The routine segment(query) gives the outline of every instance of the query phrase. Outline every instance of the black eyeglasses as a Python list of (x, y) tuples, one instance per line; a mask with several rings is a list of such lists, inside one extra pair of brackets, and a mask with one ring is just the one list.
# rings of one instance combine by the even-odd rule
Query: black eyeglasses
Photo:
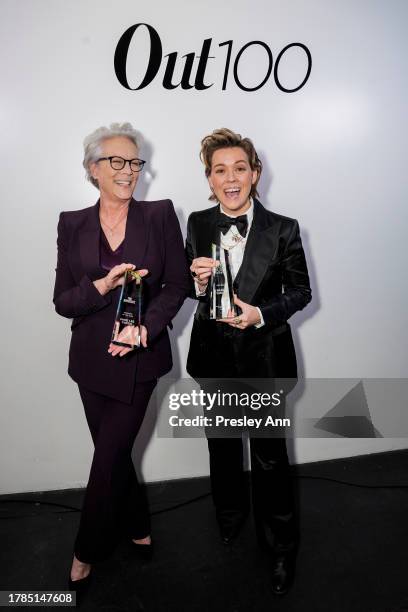
[(140, 159), (136, 158), (128, 160), (118, 156), (111, 156), (109, 157), (103, 157), (98, 159), (97, 162), (105, 160), (109, 160), (112, 169), (117, 170), (122, 170), (125, 166), (128, 162), (131, 170), (135, 172), (140, 172), (143, 168), (144, 164), (146, 163), (145, 160)]

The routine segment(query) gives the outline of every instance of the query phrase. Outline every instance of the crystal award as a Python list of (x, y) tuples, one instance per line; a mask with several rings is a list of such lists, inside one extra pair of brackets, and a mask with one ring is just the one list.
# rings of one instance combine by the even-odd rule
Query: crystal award
[(142, 278), (138, 272), (133, 270), (127, 270), (121, 292), (120, 296), (111, 340), (113, 344), (124, 347), (135, 348), (140, 346), (140, 332), (142, 304)]
[(237, 309), (233, 299), (233, 287), (231, 269), (228, 250), (220, 247), (221, 246), (212, 243), (212, 258), (220, 263), (212, 269), (212, 273), (210, 279), (210, 318), (218, 320), (220, 319), (233, 318), (237, 315)]

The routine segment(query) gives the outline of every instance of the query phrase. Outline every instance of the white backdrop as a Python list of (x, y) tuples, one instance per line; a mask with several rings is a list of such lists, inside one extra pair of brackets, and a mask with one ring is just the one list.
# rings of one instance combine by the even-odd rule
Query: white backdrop
[[(55, 314), (51, 303), (56, 255), (56, 227), (59, 211), (87, 207), (96, 201), (98, 193), (84, 178), (82, 163), (82, 139), (96, 127), (116, 121), (130, 121), (145, 136), (141, 156), (148, 161), (148, 169), (136, 191), (136, 199), (172, 198), (184, 232), (189, 212), (207, 207), (208, 189), (198, 157), (200, 138), (217, 127), (229, 127), (253, 139), (266, 167), (260, 184), (261, 200), (269, 209), (299, 219), (313, 285), (314, 300), (307, 310), (292, 319), (302, 375), (313, 377), (406, 377), (408, 360), (406, 264), (407, 192), (406, 152), (408, 48), (405, 30), (408, 8), (406, 0), (311, 0), (197, 1), (180, 0), (151, 2), (87, 0), (0, 0), (1, 22), (1, 244), (3, 347), (1, 375), (2, 386), (0, 447), (1, 493), (80, 486), (87, 481), (92, 447), (76, 386), (66, 375), (70, 323)], [(213, 39), (206, 81), (215, 83), (209, 90), (165, 90), (161, 84), (165, 61), (151, 86), (139, 91), (128, 91), (118, 83), (113, 66), (114, 49), (124, 30), (137, 23), (148, 23), (160, 33), (164, 55), (174, 51), (199, 54), (204, 38)], [(271, 79), (257, 92), (240, 91), (230, 74), (226, 91), (220, 89), (226, 50), (218, 44), (233, 39), (232, 62), (241, 47), (254, 39), (267, 43), (275, 57), (288, 43), (301, 42), (310, 49), (314, 63), (308, 83), (296, 93), (283, 93)], [(146, 481), (209, 473), (206, 446), (204, 440), (162, 440), (154, 435), (152, 414), (144, 426), (142, 470)], [(405, 447), (407, 440), (326, 440), (297, 440), (291, 460), (299, 462)], [(188, 299), (176, 320), (173, 341), (176, 374), (184, 372), (194, 304)], [(243, 83), (259, 83), (266, 69), (265, 54), (258, 45), (243, 55), (238, 72)], [(129, 50), (128, 80), (137, 84), (147, 62), (147, 35), (143, 31)], [(281, 62), (281, 79), (290, 86), (300, 81), (305, 70), (305, 56), (294, 51)]]

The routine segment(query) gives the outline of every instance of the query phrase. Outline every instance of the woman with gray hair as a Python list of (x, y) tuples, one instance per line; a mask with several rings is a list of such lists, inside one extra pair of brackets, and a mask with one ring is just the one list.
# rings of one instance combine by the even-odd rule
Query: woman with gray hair
[[(108, 127), (100, 127), (84, 140), (84, 165), (88, 178), (101, 194), (95, 205), (81, 210), (61, 213), (58, 228), (58, 257), (54, 295), (55, 310), (61, 315), (73, 319), (68, 373), (78, 385), (94, 446), (94, 454), (84, 501), (70, 576), (70, 588), (81, 591), (89, 584), (92, 563), (105, 559), (112, 551), (122, 531), (146, 557), (151, 550), (150, 524), (148, 507), (137, 479), (131, 456), (132, 448), (158, 377), (169, 371), (172, 366), (171, 352), (167, 329), (187, 295), (189, 279), (179, 224), (171, 200), (151, 202), (134, 201), (133, 193), (145, 161), (140, 158), (136, 132), (129, 123), (115, 123)], [(127, 270), (138, 270), (143, 280), (144, 303), (143, 322), (139, 329), (141, 348), (135, 349), (110, 343), (121, 288)]]

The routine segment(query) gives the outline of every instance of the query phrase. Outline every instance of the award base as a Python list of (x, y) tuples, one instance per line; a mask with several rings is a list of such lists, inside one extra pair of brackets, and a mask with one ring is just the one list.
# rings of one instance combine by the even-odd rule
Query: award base
[(115, 324), (111, 342), (115, 345), (125, 347), (132, 348), (136, 348), (140, 347), (140, 338), (139, 327), (130, 325), (125, 326), (120, 329), (120, 325), (117, 321)]

